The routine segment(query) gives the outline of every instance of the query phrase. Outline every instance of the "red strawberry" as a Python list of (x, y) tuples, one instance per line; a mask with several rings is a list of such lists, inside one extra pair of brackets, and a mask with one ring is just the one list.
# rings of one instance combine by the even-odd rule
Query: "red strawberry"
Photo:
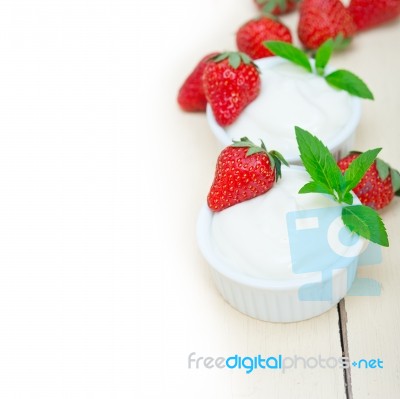
[(258, 196), (270, 190), (273, 185), (281, 176), (281, 163), (288, 164), (281, 154), (275, 151), (267, 152), (266, 147), (261, 140), (261, 146), (257, 146), (245, 137), (239, 141), (235, 141), (232, 145), (225, 148), (220, 154), (217, 161), (215, 176), (207, 200), (209, 208), (215, 212), (223, 210), (231, 206)]
[(178, 92), (178, 96), (177, 100), (182, 110), (189, 112), (204, 112), (206, 109), (207, 102), (204, 91), (203, 86), (202, 78), (204, 70), (209, 59), (218, 54), (219, 53), (211, 53), (202, 58), (195, 68), (191, 73), (186, 79)]
[[(378, 210), (383, 208), (389, 204), (395, 195), (400, 195), (400, 176), (399, 172), (393, 169), (387, 164), (378, 158), (371, 166), (359, 183), (353, 190), (361, 202), (365, 205), (369, 206), (374, 209)], [(344, 158), (338, 161), (338, 165), (342, 172), (346, 171), (352, 161), (361, 154), (358, 152), (353, 152)]]
[(254, 1), (259, 9), (266, 13), (270, 13), (274, 15), (279, 15), (291, 12), (295, 9), (299, 0), (254, 0)]
[(257, 59), (274, 55), (268, 49), (263, 44), (264, 41), (271, 40), (277, 40), (292, 43), (292, 37), (290, 31), (287, 27), (277, 20), (264, 16), (257, 19), (250, 20), (239, 29), (236, 35), (236, 42), (239, 50), (247, 54), (253, 59)]
[(211, 61), (207, 63), (203, 76), (203, 86), (207, 100), (210, 104), (216, 120), (222, 126), (226, 126), (234, 122), (246, 106), (254, 100), (260, 92), (261, 82), (257, 66), (252, 61), (245, 53), (227, 52), (214, 57)]
[(340, 0), (303, 0), (300, 6), (300, 16), (298, 28), (299, 39), (306, 48), (312, 49), (316, 49), (323, 43), (330, 38), (334, 38), (341, 34), (345, 38), (352, 37), (356, 31), (356, 27), (352, 18), (349, 12), (343, 5)]
[(368, 29), (387, 22), (394, 19), (400, 15), (400, 0), (351, 0), (348, 10), (352, 16), (358, 30)]

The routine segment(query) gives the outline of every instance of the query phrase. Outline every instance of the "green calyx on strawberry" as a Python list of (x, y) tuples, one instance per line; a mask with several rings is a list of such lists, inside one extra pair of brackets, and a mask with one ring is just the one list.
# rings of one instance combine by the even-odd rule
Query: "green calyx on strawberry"
[(259, 147), (247, 138), (247, 137), (243, 137), (238, 141), (233, 140), (233, 144), (231, 146), (235, 148), (248, 148), (246, 154), (246, 158), (254, 154), (264, 153), (268, 156), (270, 163), (271, 168), (275, 171), (275, 183), (282, 177), (281, 169), (282, 163), (288, 167), (289, 165), (285, 159), (282, 154), (275, 150), (272, 150), (268, 152), (266, 147), (263, 141), (261, 140), (261, 144)]
[(277, 15), (288, 13), (294, 10), (297, 6), (297, 3), (301, 0), (254, 0), (258, 7), (263, 13)]
[(282, 163), (288, 166), (288, 164), (282, 155), (276, 151), (268, 151), (261, 140), (261, 146), (257, 146), (246, 137), (242, 137), (239, 141), (234, 141), (233, 144), (225, 148), (220, 154), (217, 161), (215, 176), (207, 198), (207, 202), (210, 209), (215, 212), (221, 211), (229, 207), (256, 197), (263, 194), (272, 188), (273, 184), (281, 177), (281, 169)]
[(303, 186), (299, 191), (300, 194), (312, 193), (318, 193), (327, 196), (342, 205), (342, 220), (344, 224), (351, 231), (373, 242), (383, 246), (389, 246), (388, 236), (383, 222), (377, 211), (367, 205), (353, 205), (353, 197), (352, 192), (368, 174), (370, 167), (376, 162), (376, 158), (381, 149), (379, 148), (367, 151), (355, 157), (348, 166), (344, 174), (329, 150), (319, 139), (308, 132), (298, 127), (295, 127), (297, 141), (301, 159), (305, 168), (309, 174), (312, 180)]
[[(369, 168), (364, 176), (360, 181), (353, 189), (353, 191), (364, 205), (368, 206), (376, 210), (379, 210), (389, 205), (395, 195), (400, 197), (400, 175), (398, 171), (392, 168), (385, 162), (378, 158), (377, 158)], [(355, 151), (338, 161), (338, 165), (342, 172), (345, 173), (353, 162), (363, 154)]]
[(261, 85), (261, 81), (258, 68), (249, 56), (240, 52), (224, 52), (212, 58), (206, 65), (203, 75), (203, 86), (206, 98), (211, 107), (217, 123), (222, 126), (227, 126), (233, 123), (239, 116), (245, 107), (257, 97), (260, 91)]
[(246, 53), (242, 52), (231, 51), (227, 51), (218, 54), (211, 58), (211, 61), (218, 63), (222, 61), (227, 60), (229, 64), (232, 68), (237, 69), (242, 63), (246, 65), (251, 65), (258, 69), (258, 68), (251, 58)]
[(343, 37), (339, 36), (335, 39), (329, 39), (320, 46), (316, 52), (315, 57), (315, 70), (313, 67), (307, 54), (302, 50), (289, 43), (278, 41), (267, 41), (263, 43), (271, 52), (305, 69), (311, 73), (315, 73), (325, 79), (327, 83), (335, 88), (347, 91), (350, 94), (361, 98), (373, 100), (374, 98), (373, 94), (366, 84), (356, 75), (349, 71), (343, 69), (339, 69), (326, 75), (326, 67), (330, 59), (333, 52), (338, 46), (343, 45)]

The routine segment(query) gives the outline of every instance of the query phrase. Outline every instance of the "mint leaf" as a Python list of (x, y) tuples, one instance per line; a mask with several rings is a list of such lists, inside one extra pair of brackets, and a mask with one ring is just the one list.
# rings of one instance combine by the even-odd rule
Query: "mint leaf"
[(388, 164), (380, 159), (377, 159), (376, 161), (376, 165), (379, 177), (380, 177), (380, 179), (384, 180), (389, 176), (390, 172), (390, 168)]
[(358, 184), (375, 160), (378, 154), (381, 150), (381, 148), (377, 148), (375, 149), (366, 151), (353, 160), (346, 171), (344, 175), (345, 183), (345, 191), (346, 193), (353, 189)]
[(328, 63), (334, 49), (334, 41), (331, 39), (329, 39), (323, 43), (318, 49), (316, 53), (315, 60), (315, 64), (317, 73), (322, 76), (323, 76), (325, 69), (325, 68)]
[(362, 98), (374, 100), (374, 96), (366, 84), (358, 77), (354, 74), (346, 70), (336, 70), (330, 74), (325, 77), (326, 81), (332, 86), (346, 91), (351, 94)]
[(312, 72), (312, 67), (307, 55), (301, 50), (292, 45), (292, 44), (281, 41), (264, 41), (263, 43), (265, 47), (271, 51), (275, 55), (286, 59), (304, 68), (309, 72)]
[(334, 195), (334, 193), (332, 189), (323, 184), (312, 181), (312, 182), (307, 183), (299, 190), (299, 194), (314, 193), (319, 193), (323, 194)]
[(350, 231), (355, 233), (377, 244), (387, 247), (389, 246), (388, 238), (385, 226), (378, 213), (373, 209), (367, 206), (361, 205), (356, 205), (354, 206), (347, 206), (342, 209), (342, 219), (344, 224), (348, 227)]
[(352, 205), (353, 204), (353, 200), (354, 200), (353, 196), (350, 192), (346, 192), (348, 193), (345, 193), (342, 199), (343, 202), (349, 205)]
[(344, 185), (344, 178), (335, 160), (329, 150), (319, 139), (308, 132), (296, 126), (295, 128), (297, 141), (300, 153), (300, 156), (304, 166), (314, 181), (320, 185), (328, 187), (330, 191), (334, 193), (334, 199), (340, 202), (342, 198), (342, 188)]
[[(357, 185), (376, 158), (381, 149), (379, 148), (367, 151), (360, 155), (352, 162), (343, 176), (333, 156), (328, 149), (319, 139), (308, 132), (296, 126), (295, 129), (297, 142), (299, 147), (300, 155), (303, 164), (313, 181), (306, 184), (299, 190), (300, 194), (313, 192), (331, 195), (338, 203), (345, 203), (350, 205), (342, 208), (342, 219), (344, 224), (353, 232), (373, 242), (383, 246), (389, 246), (387, 232), (382, 220), (377, 212), (372, 208), (362, 205), (353, 205), (353, 196), (350, 192), (351, 188)], [(400, 185), (400, 175), (397, 171), (392, 173), (396, 181), (396, 187)]]

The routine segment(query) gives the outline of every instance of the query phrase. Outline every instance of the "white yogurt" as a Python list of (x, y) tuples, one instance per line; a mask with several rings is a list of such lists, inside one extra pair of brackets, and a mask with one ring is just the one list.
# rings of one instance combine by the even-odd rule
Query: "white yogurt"
[[(211, 236), (214, 247), (220, 258), (235, 270), (250, 276), (263, 279), (282, 280), (305, 278), (307, 273), (293, 273), (290, 246), (286, 219), (288, 212), (331, 207), (329, 211), (337, 213), (339, 229), (344, 226), (340, 218), (341, 208), (332, 200), (320, 194), (298, 194), (299, 189), (310, 180), (309, 174), (302, 170), (285, 168), (283, 176), (268, 192), (255, 198), (230, 207), (222, 211), (213, 214), (211, 226)], [(306, 266), (309, 260), (317, 256), (321, 257), (320, 248), (311, 245), (311, 250), (301, 261)], [(332, 265), (332, 259), (322, 254), (323, 259)], [(324, 215), (320, 214), (319, 219), (322, 226)], [(333, 262), (337, 259), (337, 255), (333, 255)], [(329, 218), (333, 217), (331, 212)]]
[(260, 138), (265, 142), (268, 149), (276, 149), (289, 158), (298, 156), (298, 150), (295, 138), (294, 126), (298, 126), (311, 132), (321, 138), (324, 142), (328, 142), (344, 128), (349, 121), (354, 110), (352, 96), (345, 91), (333, 88), (321, 77), (306, 71), (302, 68), (287, 61), (277, 63), (265, 62), (258, 62), (261, 73), (261, 80), (262, 84), (259, 96), (251, 103), (245, 109), (239, 117), (226, 131), (230, 139), (239, 139), (245, 135), (257, 143)]

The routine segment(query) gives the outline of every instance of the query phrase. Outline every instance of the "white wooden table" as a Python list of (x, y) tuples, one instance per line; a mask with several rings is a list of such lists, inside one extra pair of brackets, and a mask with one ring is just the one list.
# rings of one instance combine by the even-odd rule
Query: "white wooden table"
[[(146, 43), (157, 40), (157, 55), (145, 50), (151, 60), (149, 70), (159, 72), (163, 61), (163, 74), (154, 79), (158, 97), (151, 96), (159, 110), (157, 117), (148, 117), (149, 129), (156, 133), (160, 149), (155, 151), (160, 157), (168, 181), (161, 179), (158, 188), (149, 188), (149, 193), (159, 197), (147, 206), (163, 205), (157, 210), (148, 213), (148, 224), (158, 226), (156, 237), (163, 251), (147, 253), (141, 277), (153, 282), (153, 294), (146, 296), (142, 308), (142, 322), (145, 328), (142, 338), (143, 353), (158, 353), (161, 371), (153, 369), (147, 356), (143, 357), (142, 397), (239, 398), (294, 398), (298, 399), (369, 398), (399, 398), (400, 384), (400, 351), (398, 343), (400, 332), (400, 272), (399, 268), (400, 202), (397, 198), (382, 215), (388, 229), (391, 245), (383, 254), (383, 264), (362, 268), (362, 276), (377, 279), (383, 288), (379, 297), (347, 297), (340, 307), (341, 316), (336, 308), (317, 318), (295, 324), (275, 324), (258, 321), (239, 313), (223, 301), (211, 281), (207, 265), (198, 251), (195, 236), (195, 225), (198, 212), (205, 199), (212, 179), (219, 148), (207, 125), (204, 114), (182, 114), (175, 103), (176, 93), (184, 78), (204, 54), (216, 50), (235, 49), (234, 35), (239, 26), (257, 13), (251, 0), (220, 0), (182, 1), (145, 5), (145, 12), (151, 12), (164, 29), (144, 39)], [(400, 83), (400, 20), (384, 27), (360, 34), (348, 50), (333, 57), (332, 65), (353, 70), (368, 83), (377, 98), (373, 103), (365, 101), (355, 149), (361, 150), (383, 146), (381, 157), (400, 169)], [(188, 369), (187, 358), (192, 351), (198, 356), (227, 356), (238, 354), (244, 356), (269, 355), (331, 357), (349, 356), (351, 360), (382, 358), (384, 369), (370, 369), (351, 367), (346, 374), (340, 368), (292, 369), (283, 373), (277, 370), (256, 370), (250, 374), (240, 370)], [(299, 15), (293, 14), (283, 19), (294, 30)], [(149, 227), (146, 234), (154, 234)]]

